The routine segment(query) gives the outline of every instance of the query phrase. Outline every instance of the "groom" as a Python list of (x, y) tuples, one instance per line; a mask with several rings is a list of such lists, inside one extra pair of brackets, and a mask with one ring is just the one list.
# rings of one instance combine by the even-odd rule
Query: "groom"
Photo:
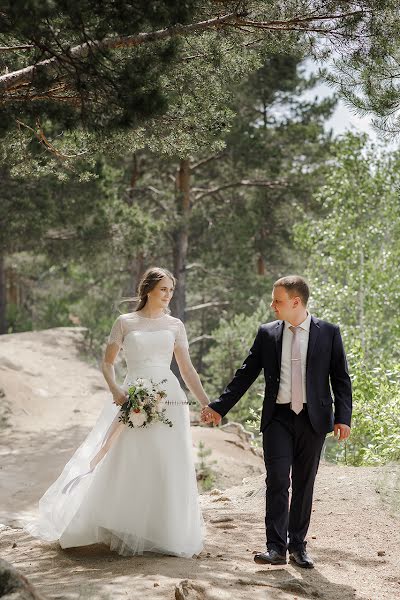
[[(307, 552), (305, 539), (310, 523), (314, 483), (326, 434), (333, 430), (339, 441), (349, 438), (352, 409), (352, 393), (346, 358), (339, 327), (315, 317), (308, 312), (309, 286), (301, 276), (287, 276), (276, 281), (273, 287), (271, 307), (279, 320), (260, 325), (256, 337), (247, 357), (221, 395), (202, 410), (202, 421), (217, 424), (239, 400), (264, 369), (265, 390), (260, 429), (263, 435), (263, 447), (266, 472), (266, 551), (255, 554), (255, 563), (278, 565), (287, 563), (287, 549), (291, 561), (304, 568), (312, 568), (314, 564)], [(291, 502), (289, 510), (289, 488), (291, 484), (292, 490)]]

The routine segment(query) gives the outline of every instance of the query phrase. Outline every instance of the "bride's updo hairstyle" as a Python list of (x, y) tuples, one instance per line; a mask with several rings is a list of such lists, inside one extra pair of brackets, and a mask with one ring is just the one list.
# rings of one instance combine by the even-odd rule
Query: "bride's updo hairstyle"
[[(164, 268), (158, 267), (149, 267), (144, 273), (141, 278), (137, 288), (137, 296), (130, 298), (124, 298), (119, 302), (138, 302), (133, 312), (139, 311), (147, 304), (147, 296), (150, 291), (154, 289), (158, 282), (162, 280), (166, 276), (170, 278), (173, 284), (174, 290), (176, 286), (176, 279), (170, 271)], [(168, 308), (164, 309), (165, 314), (170, 314), (171, 310)]]

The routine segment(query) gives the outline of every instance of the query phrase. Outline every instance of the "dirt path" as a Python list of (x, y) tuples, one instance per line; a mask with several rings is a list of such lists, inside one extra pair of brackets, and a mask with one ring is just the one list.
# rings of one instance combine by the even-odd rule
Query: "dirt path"
[(50, 544), (36, 540), (20, 529), (19, 519), (35, 511), (37, 500), (54, 479), (92, 425), (104, 401), (106, 392), (99, 370), (81, 361), (78, 351), (83, 332), (79, 329), (60, 328), (51, 330), (0, 337), (0, 388), (6, 396), (0, 399), (2, 410), (9, 423), (0, 436), (0, 555), (20, 570), (45, 597), (55, 599), (185, 599), (195, 600), (238, 599), (285, 599), (321, 598), (327, 600), (394, 600), (400, 597), (400, 519), (381, 498), (383, 469), (339, 467), (322, 463), (317, 477), (312, 520), (308, 538), (308, 547), (317, 567), (309, 572), (290, 565), (283, 567), (261, 567), (253, 562), (253, 553), (264, 547), (264, 472), (262, 458), (252, 453), (244, 440), (232, 431), (196, 426), (192, 428), (194, 448), (201, 439), (212, 452), (218, 477), (216, 485), (221, 491), (203, 494), (200, 499), (207, 526), (207, 536), (204, 550), (198, 558), (184, 559), (154, 556), (123, 558), (100, 545), (64, 550), (56, 543)]

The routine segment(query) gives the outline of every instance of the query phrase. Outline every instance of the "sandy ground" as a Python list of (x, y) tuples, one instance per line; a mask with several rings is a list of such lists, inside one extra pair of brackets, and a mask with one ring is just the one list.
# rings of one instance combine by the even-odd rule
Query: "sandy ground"
[(192, 429), (194, 457), (200, 440), (213, 451), (210, 459), (215, 460), (216, 489), (201, 495), (202, 512), (208, 526), (204, 551), (197, 557), (186, 559), (153, 555), (126, 558), (112, 552), (104, 545), (62, 550), (57, 543), (45, 543), (31, 537), (20, 528), (20, 519), (35, 512), (38, 499), (56, 477), (94, 423), (107, 395), (101, 371), (83, 360), (81, 354), (84, 331), (79, 328), (58, 328), (44, 331), (0, 336), (0, 457), (0, 556), (11, 563), (27, 577), (44, 597), (56, 599), (155, 599), (172, 600), (261, 599), (392, 600), (400, 597), (400, 518), (390, 504), (392, 498), (396, 499), (396, 479), (390, 469), (341, 467), (321, 463), (316, 483), (313, 514), (308, 537), (308, 548), (315, 561), (315, 570), (304, 570), (289, 564), (285, 567), (261, 567), (253, 562), (253, 553), (264, 549), (265, 474), (262, 458), (251, 450), (246, 440), (231, 430), (194, 425)]

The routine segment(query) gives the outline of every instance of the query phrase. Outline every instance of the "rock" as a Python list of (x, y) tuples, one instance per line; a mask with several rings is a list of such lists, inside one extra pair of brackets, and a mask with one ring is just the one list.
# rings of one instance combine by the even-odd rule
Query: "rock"
[(292, 578), (277, 582), (254, 579), (241, 578), (237, 580), (237, 583), (243, 586), (258, 586), (269, 587), (296, 594), (303, 598), (319, 598), (323, 597), (319, 591), (305, 581), (300, 581), (294, 578)]
[(263, 458), (264, 454), (262, 449), (257, 447), (251, 446), (250, 447), (250, 451), (256, 456)]
[(225, 441), (228, 443), (230, 443), (238, 447), (243, 450), (247, 449), (246, 448), (245, 446), (242, 442), (238, 442), (234, 440), (230, 440), (226, 439)]
[(16, 519), (10, 519), (7, 524), (8, 527), (12, 529), (22, 529), (22, 525), (21, 522)]
[(222, 491), (216, 488), (212, 489), (209, 493), (211, 495), (221, 495), (222, 493)]
[(153, 586), (155, 587), (159, 587), (161, 585), (157, 582), (154, 582)]
[(270, 585), (264, 581), (259, 580), (255, 579), (245, 579), (241, 578), (237, 580), (237, 584), (244, 586), (263, 586), (267, 587)]
[(231, 517), (225, 516), (220, 516), (222, 517), (218, 517), (211, 519), (210, 520), (211, 523), (220, 523), (231, 522), (235, 520)]
[(4, 600), (44, 600), (44, 597), (38, 594), (25, 576), (18, 572), (16, 568), (11, 564), (0, 558), (0, 598)]
[(199, 584), (190, 581), (186, 579), (179, 582), (175, 587), (175, 600), (201, 600), (204, 598), (204, 594), (205, 588)]
[(231, 499), (229, 497), (225, 496), (221, 496), (219, 497), (214, 499), (213, 502), (226, 501), (231, 501)]
[(385, 556), (386, 552), (383, 550), (381, 550), (377, 552), (378, 556)]
[(241, 439), (249, 443), (253, 438), (253, 434), (247, 431), (241, 423), (233, 422), (229, 422), (219, 427), (220, 430), (225, 431), (236, 433)]
[(1, 357), (0, 362), (0, 366), (12, 370), (18, 371), (22, 371), (24, 367), (20, 364), (13, 362), (5, 357)]

